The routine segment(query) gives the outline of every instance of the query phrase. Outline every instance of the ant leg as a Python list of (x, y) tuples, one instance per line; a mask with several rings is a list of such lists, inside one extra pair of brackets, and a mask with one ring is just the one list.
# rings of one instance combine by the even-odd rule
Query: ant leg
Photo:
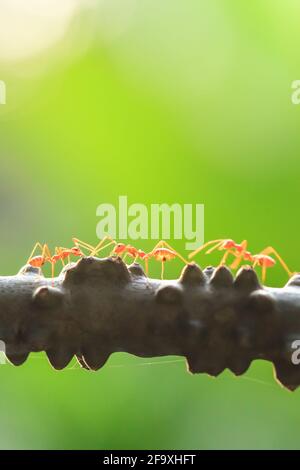
[[(105, 241), (107, 239), (111, 239), (112, 241), (111, 237), (107, 236), (100, 241), (96, 247), (93, 246), (76, 238), (72, 238), (72, 240), (75, 246), (79, 248), (83, 248), (89, 251), (90, 252), (90, 256), (94, 256), (97, 252), (99, 252), (102, 245)], [(113, 243), (113, 242), (114, 241), (110, 242)]]
[(161, 272), (161, 280), (165, 279), (164, 278), (164, 269), (165, 261), (162, 261)]
[(243, 260), (243, 256), (240, 254), (239, 254), (232, 252), (232, 253), (235, 257), (236, 258), (232, 263), (230, 266), (230, 268), (235, 270), (236, 269), (239, 267)]
[(153, 248), (151, 251), (152, 253), (155, 249), (162, 248), (167, 248), (173, 250), (171, 251), (176, 251), (164, 240), (160, 240)]
[(171, 246), (166, 242), (164, 242), (167, 248), (174, 252), (178, 258), (186, 264), (188, 264), (190, 263)]
[(114, 249), (112, 249), (109, 255), (110, 257), (115, 256), (116, 256), (116, 252), (115, 254)]
[[(266, 277), (266, 266), (262, 265), (262, 281), (264, 284)], [(259, 261), (257, 260), (255, 260), (252, 265), (252, 267), (254, 270), (259, 263)]]
[(84, 249), (89, 251), (89, 254), (93, 252), (95, 248), (91, 245), (78, 239), (73, 237), (72, 240), (75, 246), (79, 249)]
[(43, 249), (43, 257), (48, 261), (51, 263), (51, 271), (52, 283), (52, 287), (54, 284), (54, 262), (53, 264), (51, 253), (49, 248), (47, 244), (44, 244)]
[(287, 265), (283, 260), (276, 250), (272, 247), (270, 246), (266, 248), (259, 254), (268, 255), (274, 255), (278, 260), (283, 268), (287, 273), (290, 278), (293, 274), (290, 270)]
[(51, 273), (52, 283), (52, 287), (54, 284), (54, 280), (55, 268), (55, 264), (52, 260), (51, 265)]
[(241, 263), (243, 259), (244, 254), (247, 250), (247, 246), (248, 244), (247, 240), (244, 240), (241, 242), (242, 250), (235, 255), (236, 256), (236, 260), (230, 265), (230, 268), (235, 269), (237, 269)]
[(177, 257), (186, 264), (190, 264), (189, 263), (188, 261), (184, 259), (184, 257), (179, 254), (174, 248), (165, 241), (163, 240), (161, 240), (153, 249), (152, 251), (160, 247), (169, 249), (171, 251), (176, 254)]
[(94, 256), (100, 251), (102, 246), (106, 239), (106, 237), (105, 237), (91, 250), (90, 255), (90, 256)]
[(166, 242), (162, 240), (160, 240), (152, 249), (149, 253), (153, 253), (153, 251), (159, 248), (163, 248), (164, 247)]
[[(62, 251), (64, 251), (68, 252), (70, 250), (67, 248), (63, 247), (59, 247), (58, 252), (59, 255)], [(69, 265), (71, 263), (71, 259), (70, 254), (67, 256), (68, 262)], [(64, 262), (62, 258), (61, 259), (61, 260), (64, 266)]]
[[(91, 251), (90, 256), (94, 256), (98, 253), (103, 249), (109, 246), (114, 243), (115, 244), (116, 244), (115, 240), (114, 240), (109, 236), (105, 236)], [(104, 246), (103, 245), (106, 240), (110, 240), (110, 242)]]
[(28, 259), (27, 264), (29, 263), (29, 262), (32, 258), (34, 254), (38, 247), (40, 249), (43, 254), (43, 252), (44, 246), (39, 242), (37, 242), (34, 246), (34, 247)]
[(226, 250), (226, 251), (221, 260), (219, 265), (225, 265), (228, 257), (230, 253), (231, 254), (235, 254), (230, 250)]
[[(57, 255), (59, 255), (63, 266), (65, 266), (65, 262), (63, 258), (63, 257), (60, 256), (62, 252), (68, 252), (69, 250), (68, 248), (62, 247), (56, 247), (55, 251)], [(69, 264), (71, 263), (71, 259), (69, 254), (67, 257), (68, 263)]]
[(97, 246), (94, 250), (90, 255), (90, 256), (94, 256), (98, 254), (99, 252), (112, 245), (113, 243), (116, 244), (116, 243), (113, 239), (112, 241), (103, 246), (98, 247)]
[(217, 240), (213, 240), (206, 243), (202, 245), (191, 253), (188, 255), (189, 259), (193, 258), (193, 257), (201, 251), (205, 249), (207, 247), (214, 244), (218, 244), (218, 245), (225, 241), (223, 240), (225, 239), (219, 239)]
[(52, 287), (54, 284), (54, 263), (51, 258), (52, 258), (50, 250), (47, 244), (45, 243), (43, 246), (43, 250), (42, 255), (44, 258), (45, 259), (51, 263), (51, 269)]
[[(60, 256), (60, 255), (62, 251), (62, 247), (55, 247), (55, 253)], [(65, 263), (62, 257), (60, 257), (60, 259), (62, 263), (63, 266), (65, 266)]]
[(242, 246), (242, 250), (241, 251), (243, 252), (247, 250), (248, 243), (247, 240), (243, 240), (240, 244)]
[(267, 269), (265, 265), (263, 263), (262, 270), (262, 283), (265, 284), (266, 278), (266, 269)]
[(221, 241), (221, 242), (217, 244), (211, 248), (207, 251), (205, 252), (206, 256), (207, 254), (211, 254), (213, 251), (218, 250), (216, 249), (222, 250), (223, 241)]
[(78, 239), (73, 237), (72, 240), (75, 246), (84, 248), (90, 251), (93, 251), (94, 249), (95, 248), (91, 245)]
[(160, 240), (153, 248), (151, 251), (153, 251), (158, 248), (163, 247), (164, 247), (166, 242), (164, 240)]
[(46, 258), (50, 259), (51, 257), (51, 253), (49, 248), (47, 244), (44, 244), (43, 247), (42, 251), (42, 255), (45, 259)]

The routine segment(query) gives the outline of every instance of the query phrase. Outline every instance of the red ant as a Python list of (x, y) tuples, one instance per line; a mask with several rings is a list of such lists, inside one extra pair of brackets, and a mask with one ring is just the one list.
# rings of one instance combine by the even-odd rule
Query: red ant
[(252, 262), (254, 268), (258, 266), (262, 267), (262, 281), (265, 282), (267, 268), (274, 266), (276, 262), (270, 255), (274, 255), (278, 260), (286, 272), (288, 273), (289, 277), (293, 274), (276, 250), (270, 246), (263, 250), (261, 253), (252, 255), (247, 249), (248, 242), (245, 240), (239, 244), (229, 238), (224, 240), (216, 240), (210, 241), (200, 247), (190, 254), (188, 258), (191, 258), (210, 245), (215, 245), (207, 251), (206, 254), (210, 253), (216, 249), (221, 250), (226, 250), (220, 264), (225, 264), (226, 261), (229, 254), (233, 254), (236, 258), (230, 267), (233, 269), (237, 269), (240, 264), (243, 260)]
[(125, 260), (128, 255), (134, 258), (134, 263), (138, 258), (143, 259), (145, 258), (146, 254), (145, 252), (132, 246), (133, 245), (127, 245), (123, 243), (117, 243), (113, 250), (112, 250), (111, 254), (119, 256), (123, 254), (123, 260)]
[[(81, 248), (88, 249), (92, 256), (96, 254), (100, 251), (115, 242), (108, 236), (103, 238), (96, 247), (94, 247), (74, 237), (73, 239), (74, 246), (72, 248), (58, 247), (55, 248), (55, 254), (52, 256), (50, 250), (47, 244), (42, 245), (41, 243), (37, 242), (34, 247), (28, 259), (27, 263), (34, 267), (38, 267), (40, 268), (47, 262), (51, 263), (52, 269), (52, 279), (54, 276), (54, 267), (57, 262), (61, 260), (64, 265), (64, 261), (67, 257), (70, 264), (70, 259), (71, 255), (78, 257), (82, 257), (85, 256)], [(35, 252), (38, 248), (40, 249), (42, 254), (37, 256), (33, 256)], [(104, 246), (101, 245), (108, 239), (112, 241)]]
[[(102, 239), (96, 247), (94, 247), (76, 238), (73, 238), (74, 245), (72, 248), (56, 247), (54, 256), (52, 255), (49, 248), (47, 244), (42, 245), (41, 243), (37, 242), (34, 247), (26, 264), (30, 264), (31, 266), (41, 268), (48, 261), (51, 265), (52, 279), (54, 278), (54, 274), (55, 264), (60, 260), (64, 266), (64, 261), (67, 257), (70, 264), (70, 258), (72, 254), (72, 256), (81, 257), (85, 256), (81, 248), (87, 249), (92, 256), (96, 254), (100, 251), (113, 243), (117, 243), (108, 236)], [(38, 248), (41, 250), (41, 255), (34, 256), (34, 254)], [(110, 242), (104, 246), (101, 245), (109, 238)]]
[(135, 258), (137, 249), (136, 250), (133, 246), (124, 244), (125, 243), (117, 243), (113, 249), (111, 253), (111, 255), (115, 255), (119, 256), (124, 255), (124, 258), (127, 253), (128, 253)]
[[(70, 262), (70, 256), (72, 255), (81, 257), (84, 256), (83, 252), (76, 246), (70, 249), (66, 248), (55, 248), (55, 254), (52, 256), (50, 250), (47, 244), (41, 245), (38, 241), (34, 247), (26, 264), (30, 264), (31, 266), (40, 268), (47, 262), (51, 263), (52, 271), (52, 280), (54, 277), (54, 269), (56, 262), (61, 261), (64, 265), (64, 259), (68, 257)], [(37, 256), (33, 256), (37, 248), (41, 248), (42, 254)]]
[[(48, 252), (49, 250), (47, 244), (41, 245), (41, 243), (37, 242), (34, 247), (28, 259), (27, 264), (29, 264), (34, 267), (40, 268), (44, 265), (48, 258)], [(40, 248), (42, 254), (37, 256), (33, 256), (37, 248)], [(47, 252), (47, 257), (46, 255)]]
[(56, 254), (51, 257), (50, 257), (48, 261), (52, 264), (52, 278), (54, 274), (54, 266), (56, 262), (60, 260), (64, 266), (64, 261), (67, 257), (68, 259), (68, 263), (72, 262), (71, 261), (70, 259), (71, 255), (75, 256), (76, 257), (84, 257), (84, 253), (81, 251), (79, 247), (75, 246), (71, 248), (66, 248), (62, 247), (56, 248), (55, 249)]
[(127, 245), (123, 243), (119, 243), (113, 248), (112, 254), (119, 255), (124, 254), (123, 260), (125, 260), (127, 255), (131, 256), (135, 261), (139, 258), (144, 260), (146, 273), (148, 276), (148, 259), (153, 258), (162, 263), (161, 275), (161, 279), (163, 279), (164, 271), (164, 263), (177, 257), (181, 259), (185, 264), (189, 263), (178, 253), (169, 245), (164, 241), (160, 241), (152, 250), (151, 252), (147, 253), (130, 245)]
[(264, 283), (266, 279), (266, 272), (267, 268), (272, 267), (276, 264), (275, 259), (268, 255), (272, 254), (276, 257), (283, 268), (287, 273), (290, 278), (294, 274), (290, 270), (287, 265), (276, 250), (270, 246), (263, 250), (258, 254), (252, 255), (250, 251), (245, 250), (236, 255), (237, 259), (232, 263), (231, 268), (235, 269), (238, 267), (242, 260), (253, 262), (253, 267), (259, 266), (262, 267), (262, 282)]
[(161, 270), (161, 279), (163, 279), (164, 273), (164, 266), (166, 261), (169, 261), (174, 259), (177, 257), (182, 260), (185, 264), (188, 264), (188, 262), (166, 242), (162, 240), (153, 248), (153, 250), (145, 255), (143, 259), (145, 260), (146, 274), (148, 274), (148, 262), (149, 258), (153, 258), (158, 261), (162, 263)]
[(267, 268), (272, 267), (276, 264), (276, 261), (271, 257), (267, 255), (263, 254), (257, 254), (252, 256), (253, 266), (254, 269), (258, 264), (262, 269), (262, 282), (265, 283), (266, 277), (266, 272)]
[(236, 250), (236, 252), (240, 253), (245, 251), (247, 247), (247, 241), (245, 240), (242, 242), (240, 244), (231, 239), (219, 239), (217, 240), (209, 241), (195, 250), (189, 256), (190, 260), (192, 258), (201, 251), (211, 245), (215, 245), (204, 254), (209, 254), (213, 252), (213, 251), (217, 249), (221, 251), (221, 250), (225, 250), (225, 253), (220, 263), (221, 264), (225, 264), (229, 254), (235, 254), (232, 250)]

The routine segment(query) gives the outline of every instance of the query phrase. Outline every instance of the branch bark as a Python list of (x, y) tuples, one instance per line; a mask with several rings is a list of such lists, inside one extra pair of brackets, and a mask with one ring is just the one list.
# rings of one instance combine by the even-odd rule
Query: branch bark
[(112, 352), (122, 351), (143, 357), (178, 355), (186, 357), (188, 370), (193, 373), (207, 373), (217, 377), (226, 367), (237, 375), (243, 374), (254, 359), (264, 359), (273, 362), (277, 381), (292, 391), (300, 385), (300, 367), (292, 363), (293, 341), (300, 338), (300, 275), (295, 275), (284, 288), (269, 288), (261, 286), (257, 276), (251, 268), (243, 267), (234, 278), (226, 267), (200, 269), (196, 264), (187, 265), (178, 280), (164, 281), (148, 279), (139, 264), (128, 266), (119, 258), (104, 258), (84, 257), (75, 264), (68, 265), (54, 281), (44, 277), (39, 269), (26, 265), (16, 276), (0, 277), (0, 339), (5, 342), (7, 358), (15, 365), (21, 365), (31, 352), (45, 351), (53, 367), (57, 369), (65, 368), (75, 354), (82, 367), (93, 370), (101, 369)]

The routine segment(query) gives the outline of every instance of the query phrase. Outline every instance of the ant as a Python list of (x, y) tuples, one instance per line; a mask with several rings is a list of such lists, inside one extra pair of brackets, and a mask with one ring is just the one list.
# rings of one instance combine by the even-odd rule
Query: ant
[(161, 241), (157, 243), (151, 252), (147, 253), (130, 245), (127, 245), (123, 243), (117, 243), (113, 250), (111, 254), (120, 255), (124, 254), (123, 259), (124, 261), (128, 255), (134, 258), (134, 262), (139, 258), (145, 261), (145, 267), (146, 275), (148, 275), (149, 268), (148, 265), (148, 261), (151, 257), (162, 263), (161, 275), (161, 279), (163, 279), (164, 273), (164, 265), (166, 261), (169, 261), (177, 257), (181, 259), (185, 264), (189, 263), (178, 253), (169, 245), (165, 241), (161, 240)]
[(235, 254), (235, 252), (240, 253), (245, 251), (247, 247), (247, 241), (245, 240), (240, 243), (240, 244), (231, 239), (220, 239), (216, 240), (213, 240), (206, 243), (198, 248), (189, 255), (190, 259), (194, 257), (198, 253), (211, 245), (214, 245), (209, 249), (207, 250), (205, 254), (209, 254), (213, 252), (213, 251), (217, 249), (220, 251), (225, 250), (225, 253), (220, 263), (221, 265), (226, 263), (229, 254)]
[[(52, 256), (50, 250), (47, 244), (42, 245), (41, 243), (37, 242), (34, 247), (26, 264), (30, 264), (31, 266), (41, 268), (48, 261), (51, 265), (52, 280), (54, 277), (54, 273), (55, 265), (58, 261), (62, 261), (63, 266), (64, 264), (64, 259), (69, 258), (70, 263), (70, 255), (81, 257), (85, 254), (76, 246), (70, 249), (61, 247), (60, 248), (56, 247), (55, 250), (55, 254)], [(39, 248), (42, 253), (41, 255), (33, 256), (35, 252)]]
[(258, 264), (262, 269), (262, 280), (263, 284), (265, 283), (266, 279), (266, 274), (267, 268), (272, 267), (276, 264), (276, 261), (271, 257), (267, 255), (263, 254), (257, 254), (252, 256), (253, 266), (254, 269)]
[(123, 243), (117, 243), (113, 250), (112, 249), (111, 255), (115, 255), (119, 256), (123, 254), (123, 261), (126, 261), (125, 260), (128, 255), (132, 257), (134, 259), (134, 263), (138, 258), (144, 259), (147, 254), (143, 251), (134, 247), (131, 245), (127, 245)]
[[(41, 243), (37, 242), (34, 247), (27, 261), (27, 264), (29, 264), (34, 267), (41, 268), (45, 263), (48, 259), (49, 249), (47, 245), (46, 244), (42, 245)], [(41, 255), (33, 256), (36, 251), (39, 247), (41, 251)]]
[(276, 250), (271, 245), (258, 254), (253, 254), (247, 250), (248, 243), (246, 239), (240, 243), (236, 243), (233, 239), (220, 239), (207, 242), (189, 255), (189, 259), (193, 257), (201, 251), (210, 246), (214, 245), (205, 252), (209, 254), (215, 250), (225, 250), (225, 253), (220, 263), (221, 265), (226, 263), (228, 255), (231, 254), (236, 258), (230, 266), (233, 269), (237, 269), (242, 261), (251, 261), (253, 268), (259, 265), (262, 269), (262, 281), (265, 282), (267, 268), (274, 266), (277, 261), (269, 255), (274, 255), (290, 278), (293, 274)]
[(161, 263), (161, 278), (163, 281), (165, 262), (172, 260), (177, 257), (182, 260), (185, 264), (189, 263), (165, 241), (161, 239), (161, 241), (157, 243), (151, 252), (147, 253), (144, 257), (146, 270), (146, 274), (148, 274), (148, 262), (149, 258), (153, 258)]
[(273, 247), (269, 246), (263, 250), (258, 254), (252, 255), (250, 251), (245, 250), (236, 255), (237, 259), (232, 263), (231, 268), (236, 269), (240, 264), (242, 260), (249, 261), (253, 263), (253, 269), (257, 266), (262, 267), (262, 280), (264, 284), (266, 277), (266, 272), (267, 268), (272, 267), (276, 264), (275, 259), (268, 255), (275, 256), (283, 268), (287, 273), (290, 278), (293, 274), (277, 251)]

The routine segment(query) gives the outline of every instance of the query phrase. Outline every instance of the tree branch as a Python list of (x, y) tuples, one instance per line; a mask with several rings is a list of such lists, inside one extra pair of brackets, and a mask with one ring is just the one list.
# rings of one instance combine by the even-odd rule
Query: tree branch
[(251, 268), (243, 267), (234, 278), (226, 267), (200, 269), (195, 263), (185, 267), (179, 280), (163, 281), (148, 279), (138, 264), (128, 266), (119, 258), (107, 258), (103, 259), (84, 257), (75, 264), (68, 265), (54, 281), (44, 277), (39, 269), (26, 265), (16, 276), (0, 277), (0, 339), (5, 342), (7, 358), (15, 365), (23, 364), (30, 352), (45, 351), (52, 366), (58, 369), (65, 368), (75, 354), (82, 367), (97, 370), (104, 365), (111, 353), (121, 351), (144, 357), (171, 355), (186, 356), (189, 371), (193, 373), (207, 373), (217, 377), (226, 367), (237, 375), (244, 374), (253, 359), (263, 359), (273, 362), (278, 381), (292, 391), (300, 385), (300, 367), (292, 363), (292, 342), (300, 337), (300, 275), (295, 275), (284, 288), (269, 288), (261, 286), (256, 274)]

